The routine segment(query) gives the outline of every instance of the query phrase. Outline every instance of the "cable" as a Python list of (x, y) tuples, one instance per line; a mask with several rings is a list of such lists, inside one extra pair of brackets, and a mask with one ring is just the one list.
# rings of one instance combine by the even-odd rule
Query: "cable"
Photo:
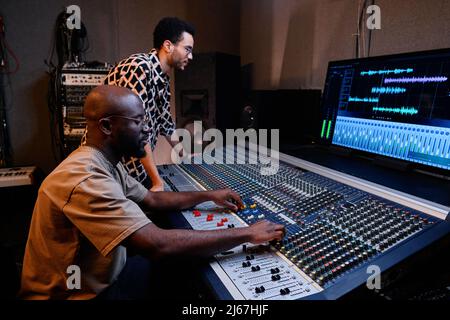
[[(367, 55), (369, 58), (370, 54), (371, 45), (372, 33), (372, 29), (370, 29), (369, 32), (368, 46), (367, 51)], [(375, 5), (375, 0), (372, 0), (371, 3), (371, 5)]]
[[(10, 75), (16, 73), (19, 69), (19, 65), (18, 60), (13, 51), (9, 47), (5, 39), (5, 31), (3, 18), (0, 14), (0, 78), (0, 167), (8, 166), (10, 163), (12, 153), (7, 122), (7, 110), (6, 93), (5, 89), (6, 87), (5, 82), (11, 89), (10, 80)], [(10, 72), (8, 55), (13, 57), (16, 66), (13, 71)]]
[[(14, 74), (18, 72), (20, 65), (19, 61), (17, 57), (13, 51), (9, 46), (6, 40), (4, 22), (3, 18), (0, 14), (0, 50), (1, 54), (0, 55), (1, 60), (0, 71), (2, 68), (6, 71), (2, 71), (2, 73), (10, 74)], [(11, 71), (9, 66), (9, 62), (8, 55), (12, 57), (14, 61), (15, 64), (15, 68)]]
[[(364, 25), (363, 24), (363, 19), (366, 9), (368, 0), (359, 0), (358, 5), (357, 31), (357, 33), (353, 35), (356, 36), (355, 45), (355, 54), (356, 58), (360, 58), (361, 56), (361, 51), (364, 57), (365, 56), (366, 48), (365, 49), (366, 43), (365, 45), (366, 39), (366, 34), (365, 30), (366, 26)], [(371, 32), (370, 30), (369, 36), (371, 36)], [(362, 27), (362, 32), (361, 30)]]
[[(67, 63), (71, 58), (71, 48), (72, 32), (68, 29), (66, 24), (68, 15), (64, 7), (64, 9), (57, 17), (55, 24), (49, 59), (44, 61), (48, 68), (47, 73), (49, 77), (49, 82), (47, 98), (49, 111), (51, 136), (52, 136), (52, 149), (54, 158), (58, 162), (62, 159), (64, 154), (63, 145), (62, 114), (60, 99), (61, 87), (61, 71), (65, 63)], [(57, 63), (53, 62), (55, 51), (57, 56)]]
[[(355, 58), (359, 58), (359, 46), (360, 28), (360, 19), (357, 19), (357, 25), (356, 34), (353, 35), (356, 36), (355, 43)], [(358, 3), (358, 9), (357, 13), (360, 14), (361, 10), (361, 1), (363, 0), (359, 0)]]
[(61, 129), (61, 110), (59, 110), (60, 103), (59, 99), (60, 85), (60, 76), (58, 68), (53, 68), (48, 72), (49, 78), (49, 88), (47, 97), (50, 119), (50, 127), (52, 139), (52, 147), (54, 158), (58, 162), (62, 159), (63, 149), (63, 137)]

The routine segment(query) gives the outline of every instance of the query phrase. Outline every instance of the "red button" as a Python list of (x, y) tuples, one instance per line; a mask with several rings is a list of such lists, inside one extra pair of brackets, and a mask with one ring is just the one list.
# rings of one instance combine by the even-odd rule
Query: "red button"
[(213, 216), (208, 215), (206, 221), (212, 221), (213, 220)]
[(201, 216), (201, 212), (197, 210), (194, 210), (193, 213), (195, 217), (197, 217)]
[(228, 222), (228, 219), (227, 218), (223, 218), (222, 217), (221, 222)]
[(217, 225), (217, 227), (222, 227), (224, 225), (223, 222), (218, 222)]

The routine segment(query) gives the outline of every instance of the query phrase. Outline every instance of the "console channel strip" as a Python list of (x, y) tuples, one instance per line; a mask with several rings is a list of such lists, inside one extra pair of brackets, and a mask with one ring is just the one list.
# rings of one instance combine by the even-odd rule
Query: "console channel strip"
[[(369, 265), (377, 265), (383, 271), (449, 233), (450, 228), (444, 217), (438, 216), (443, 212), (448, 212), (448, 208), (436, 205), (436, 215), (428, 214), (308, 170), (298, 167), (292, 163), (282, 162), (277, 174), (270, 176), (260, 176), (260, 164), (171, 165), (158, 168), (168, 187), (174, 191), (189, 190), (206, 190), (229, 187), (240, 194), (244, 202), (244, 207), (234, 214), (209, 203), (201, 204), (192, 210), (184, 211), (183, 215), (193, 229), (208, 230), (246, 226), (265, 219), (286, 225), (287, 234), (283, 240), (272, 245), (258, 246), (247, 244), (215, 256), (215, 261), (211, 266), (234, 299), (335, 299), (364, 283), (368, 276), (366, 270)], [(324, 168), (310, 163), (309, 169), (317, 167), (322, 174)]]

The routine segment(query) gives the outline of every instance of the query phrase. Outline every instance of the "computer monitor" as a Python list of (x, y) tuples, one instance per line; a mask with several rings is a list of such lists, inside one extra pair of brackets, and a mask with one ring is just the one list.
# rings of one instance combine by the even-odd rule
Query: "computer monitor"
[(343, 147), (402, 160), (426, 166), (450, 170), (450, 48), (429, 51), (329, 62), (322, 100), (322, 115), (320, 133), (322, 141)]

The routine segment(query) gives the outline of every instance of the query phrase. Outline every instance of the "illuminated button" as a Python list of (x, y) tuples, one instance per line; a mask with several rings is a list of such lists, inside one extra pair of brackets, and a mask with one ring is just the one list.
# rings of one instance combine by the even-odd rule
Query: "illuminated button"
[(222, 217), (221, 222), (228, 222), (228, 219), (227, 218), (223, 218)]
[(201, 216), (201, 212), (197, 210), (194, 210), (193, 213), (195, 217), (197, 217)]
[(212, 221), (214, 216), (213, 214), (208, 214), (206, 220), (207, 221)]
[(221, 227), (225, 225), (224, 224), (223, 222), (218, 222), (217, 225), (217, 227)]
[(256, 204), (254, 203), (250, 205), (251, 210), (252, 209), (256, 208)]

